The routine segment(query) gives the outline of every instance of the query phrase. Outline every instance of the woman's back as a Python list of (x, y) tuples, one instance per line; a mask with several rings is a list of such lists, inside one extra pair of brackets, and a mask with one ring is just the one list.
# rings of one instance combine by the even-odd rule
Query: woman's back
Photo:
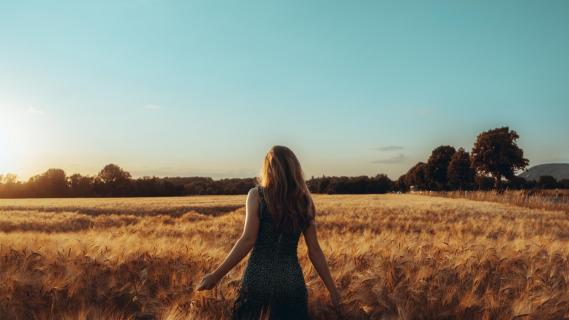
[(297, 256), (297, 249), (301, 231), (287, 233), (279, 231), (269, 211), (264, 198), (263, 188), (257, 187), (260, 199), (259, 210), (259, 228), (258, 235), (245, 271), (239, 296), (235, 303), (235, 317), (241, 319), (258, 319), (263, 314), (270, 314), (270, 319), (308, 319), (307, 306), (307, 292), (302, 271)]
[(251, 253), (234, 307), (234, 319), (308, 319), (307, 290), (297, 256), (297, 248), (300, 235), (303, 234), (307, 247), (308, 256), (329, 291), (331, 300), (335, 307), (339, 305), (340, 297), (331, 275), (325, 258), (318, 241), (315, 220), (316, 211), (298, 159), (288, 147), (274, 146), (266, 155), (259, 179), (260, 186), (248, 192), (245, 209), (246, 214), (243, 233), (222, 263), (212, 272), (204, 276), (197, 289), (208, 290), (212, 288), (251, 251)]

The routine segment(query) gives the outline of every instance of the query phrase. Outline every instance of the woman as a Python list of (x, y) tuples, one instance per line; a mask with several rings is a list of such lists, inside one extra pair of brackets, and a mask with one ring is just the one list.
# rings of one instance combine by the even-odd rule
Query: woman
[(234, 306), (234, 319), (308, 319), (307, 292), (302, 271), (297, 258), (297, 245), (302, 232), (308, 248), (308, 256), (324, 283), (330, 294), (331, 301), (336, 308), (339, 303), (340, 297), (331, 276), (326, 260), (318, 242), (315, 221), (315, 208), (309, 191), (305, 182), (300, 164), (293, 152), (285, 146), (274, 146), (266, 155), (259, 182), (259, 186), (250, 190), (247, 196), (245, 226), (241, 236), (221, 265), (214, 271), (206, 275), (198, 286), (197, 290), (210, 290), (253, 249), (246, 268), (239, 293)]

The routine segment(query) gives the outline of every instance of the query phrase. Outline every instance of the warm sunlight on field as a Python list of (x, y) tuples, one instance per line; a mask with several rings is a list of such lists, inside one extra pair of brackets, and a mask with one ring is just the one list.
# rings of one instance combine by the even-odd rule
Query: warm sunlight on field
[[(322, 245), (343, 296), (343, 316), (352, 319), (560, 319), (569, 317), (569, 295), (567, 285), (569, 278), (569, 217), (568, 212), (526, 208), (497, 203), (408, 195), (371, 195), (367, 196), (315, 196), (319, 210), (318, 225)], [(244, 264), (229, 274), (215, 291), (197, 294), (192, 289), (202, 275), (221, 261), (241, 232), (244, 213), (244, 196), (205, 196), (169, 198), (0, 200), (0, 319), (221, 319), (229, 316)], [(334, 319), (326, 291), (306, 257), (305, 246), (301, 244), (299, 252), (309, 290), (311, 314), (317, 319)]]

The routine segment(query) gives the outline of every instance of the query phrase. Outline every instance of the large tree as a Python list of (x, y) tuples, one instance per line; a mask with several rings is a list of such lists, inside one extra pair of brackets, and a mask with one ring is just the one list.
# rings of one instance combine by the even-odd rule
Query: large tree
[(45, 197), (63, 197), (67, 195), (68, 187), (67, 178), (65, 172), (61, 169), (51, 168), (45, 172), (40, 175), (37, 175), (29, 179), (29, 185), (30, 185), (34, 196)]
[(452, 157), (456, 151), (454, 147), (450, 146), (439, 146), (433, 150), (431, 155), (428, 160), (426, 167), (426, 177), (429, 183), (431, 189), (441, 190), (447, 188), (448, 182), (448, 167)]
[(475, 172), (471, 167), (471, 162), (469, 153), (464, 150), (463, 148), (459, 148), (455, 154), (452, 157), (448, 167), (448, 182), (450, 187), (454, 189), (460, 189), (458, 190), (468, 189), (472, 187), (474, 183)]
[(423, 162), (419, 162), (408, 171), (405, 176), (405, 182), (409, 187), (413, 186), (420, 189), (427, 189), (426, 168), (426, 164)]
[(523, 157), (523, 150), (519, 148), (516, 142), (519, 137), (516, 131), (508, 129), (510, 127), (503, 127), (479, 133), (471, 154), (472, 166), (478, 173), (487, 174), (493, 176), (495, 180), (495, 188), (500, 189), (502, 177), (509, 179), (515, 176), (516, 171), (524, 169), (528, 165), (529, 161)]
[(131, 178), (131, 174), (129, 172), (125, 171), (120, 167), (114, 164), (108, 164), (99, 172), (98, 177), (103, 183), (119, 183), (127, 181)]
[(108, 164), (100, 171), (97, 177), (98, 181), (101, 181), (95, 183), (95, 188), (97, 192), (106, 196), (124, 196), (129, 195), (131, 187), (131, 174), (120, 167), (114, 164)]

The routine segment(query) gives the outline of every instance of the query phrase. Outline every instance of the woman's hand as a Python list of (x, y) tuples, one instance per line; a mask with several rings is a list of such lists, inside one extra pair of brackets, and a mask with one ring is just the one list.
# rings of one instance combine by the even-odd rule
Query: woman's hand
[(197, 291), (210, 290), (214, 288), (220, 280), (220, 278), (214, 273), (209, 273), (204, 276), (199, 284), (196, 289)]

